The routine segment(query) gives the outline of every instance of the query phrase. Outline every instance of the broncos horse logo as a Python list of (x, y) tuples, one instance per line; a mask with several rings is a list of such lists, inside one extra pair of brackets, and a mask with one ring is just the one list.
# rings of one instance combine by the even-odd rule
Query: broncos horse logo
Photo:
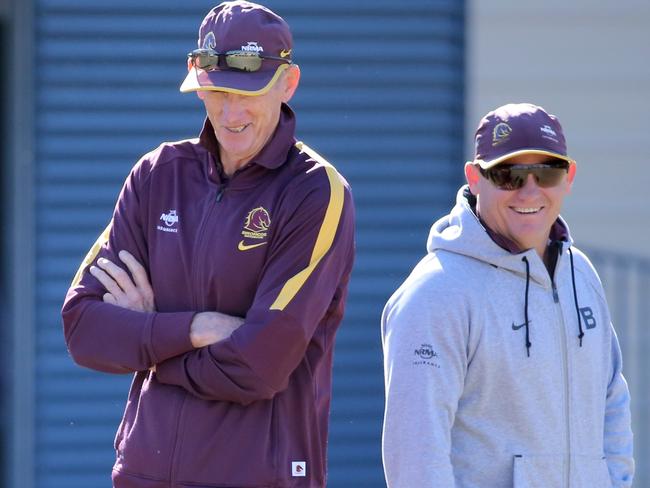
[(205, 35), (202, 46), (200, 47), (203, 49), (216, 49), (216, 40), (215, 35), (214, 33), (210, 31)]
[(245, 220), (244, 229), (247, 231), (255, 233), (263, 233), (267, 232), (271, 224), (271, 220), (268, 212), (262, 207), (257, 207), (249, 212)]
[(493, 134), (493, 147), (504, 142), (507, 140), (512, 132), (512, 129), (507, 123), (501, 122), (494, 127)]

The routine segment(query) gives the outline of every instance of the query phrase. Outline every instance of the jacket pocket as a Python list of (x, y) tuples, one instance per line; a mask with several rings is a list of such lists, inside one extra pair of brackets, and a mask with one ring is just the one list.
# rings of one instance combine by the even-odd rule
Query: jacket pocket
[(543, 456), (526, 456), (518, 455), (514, 457), (513, 470), (513, 488), (564, 488), (564, 478), (567, 466), (564, 456), (553, 455)]
[(575, 486), (581, 487), (598, 488), (612, 488), (612, 483), (605, 457), (583, 456), (575, 456), (572, 466), (572, 472), (574, 479)]
[[(562, 488), (566, 486), (567, 461), (565, 457), (556, 455), (540, 456), (526, 456), (518, 455), (514, 457), (513, 474), (513, 488)], [(605, 458), (592, 456), (576, 456), (572, 458), (571, 471), (571, 485), (580, 488), (612, 488), (611, 480)]]

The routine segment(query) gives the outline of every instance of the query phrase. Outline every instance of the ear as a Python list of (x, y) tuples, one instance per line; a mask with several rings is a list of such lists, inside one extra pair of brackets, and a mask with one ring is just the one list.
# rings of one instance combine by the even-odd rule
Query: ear
[[(205, 95), (201, 90), (197, 90), (196, 93), (199, 99), (204, 100), (205, 96)], [(187, 65), (188, 73), (193, 67), (191, 57), (190, 59), (188, 56)]]
[(298, 65), (289, 65), (284, 74), (283, 75), (282, 100), (285, 104), (292, 98), (298, 86), (301, 74), (300, 69)]
[(478, 195), (478, 183), (480, 179), (480, 173), (477, 165), (472, 161), (468, 161), (465, 165), (464, 170), (466, 179), (471, 191), (473, 195)]
[(577, 169), (577, 165), (575, 161), (572, 161), (569, 166), (568, 170), (567, 181), (568, 184), (567, 193), (571, 190), (575, 177)]

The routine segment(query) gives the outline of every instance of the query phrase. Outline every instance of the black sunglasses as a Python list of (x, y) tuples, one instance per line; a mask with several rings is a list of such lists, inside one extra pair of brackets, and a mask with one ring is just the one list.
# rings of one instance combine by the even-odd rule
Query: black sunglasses
[(262, 55), (256, 52), (250, 51), (229, 51), (225, 53), (220, 53), (210, 49), (197, 49), (187, 54), (193, 66), (206, 71), (219, 70), (219, 62), (222, 57), (225, 61), (225, 64), (228, 68), (242, 71), (251, 72), (257, 71), (261, 68), (263, 59), (280, 61), (291, 64), (292, 60), (280, 57)]
[(493, 185), (502, 190), (511, 191), (517, 190), (523, 187), (528, 179), (528, 175), (532, 174), (538, 186), (542, 188), (550, 188), (559, 184), (568, 172), (569, 166), (569, 162), (557, 159), (535, 164), (500, 164), (494, 167), (487, 169), (479, 168), (481, 175), (490, 181)]

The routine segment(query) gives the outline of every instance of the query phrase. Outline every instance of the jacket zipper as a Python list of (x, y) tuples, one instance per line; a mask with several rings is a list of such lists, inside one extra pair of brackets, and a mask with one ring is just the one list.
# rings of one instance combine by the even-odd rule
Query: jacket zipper
[(216, 205), (221, 198), (218, 197), (219, 193), (224, 193), (220, 186), (216, 199), (210, 199), (208, 206), (202, 218), (200, 226), (196, 235), (196, 243), (194, 247), (194, 257), (192, 265), (192, 271), (194, 290), (193, 296), (194, 310), (201, 310), (203, 306), (203, 299), (199, 304), (199, 296), (196, 290), (196, 288), (200, 282), (200, 273), (203, 267), (199, 266), (200, 258), (202, 254), (202, 246), (209, 216), (212, 214)]
[[(201, 246), (207, 225), (206, 224), (208, 218), (212, 213), (217, 203), (221, 201), (226, 185), (220, 185), (215, 200), (211, 199), (201, 222), (197, 235), (196, 244), (194, 248), (193, 271), (194, 278), (193, 279), (195, 290), (200, 280), (199, 274), (202, 267), (198, 266), (199, 258), (201, 254)], [(185, 392), (180, 407), (176, 426), (169, 473), (170, 486), (175, 486), (177, 474), (177, 470), (178, 458), (180, 454), (179, 444), (180, 444), (179, 438), (181, 430), (184, 410), (187, 394)], [(203, 308), (203, 303), (199, 303), (199, 297), (197, 293), (193, 293), (195, 309)]]
[(169, 473), (170, 487), (174, 487), (176, 485), (177, 469), (176, 469), (178, 462), (177, 458), (178, 458), (180, 452), (179, 445), (180, 443), (179, 438), (184, 409), (187, 393), (184, 393), (181, 404), (175, 430), (174, 443), (172, 451)]
[(559, 300), (559, 296), (554, 278), (553, 278), (552, 283), (553, 298), (554, 302), (557, 306), (560, 326), (560, 336), (562, 345), (563, 357), (563, 376), (565, 391), (565, 410), (566, 430), (567, 464), (565, 472), (566, 487), (569, 488), (570, 484), (571, 458), (570, 420), (570, 391), (568, 375), (569, 364), (567, 340), (566, 337), (566, 328)]
[(221, 185), (220, 185), (216, 195), (216, 201), (217, 203), (221, 202), (222, 199), (226, 190), (227, 184), (223, 184)]

